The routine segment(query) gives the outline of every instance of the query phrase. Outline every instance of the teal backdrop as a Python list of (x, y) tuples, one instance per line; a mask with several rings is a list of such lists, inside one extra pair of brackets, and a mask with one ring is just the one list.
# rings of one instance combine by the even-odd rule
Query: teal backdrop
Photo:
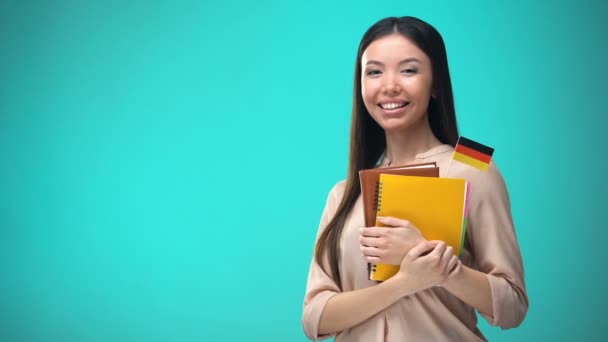
[(605, 131), (608, 123), (604, 107), (607, 91), (607, 5), (601, 1), (491, 2), (451, 1), (296, 1), (4, 1), (0, 5), (0, 341), (306, 341), (300, 323), (306, 279), (319, 219), (329, 190), (346, 172), (354, 63), (358, 42), (369, 25), (386, 16), (416, 15), (436, 26), (446, 40), (461, 134), (496, 148), (494, 159), (502, 170), (510, 192), (517, 235), (522, 248), (530, 307), (522, 326), (505, 332), (480, 320), (481, 329), (491, 341), (596, 340), (606, 339), (606, 195)]

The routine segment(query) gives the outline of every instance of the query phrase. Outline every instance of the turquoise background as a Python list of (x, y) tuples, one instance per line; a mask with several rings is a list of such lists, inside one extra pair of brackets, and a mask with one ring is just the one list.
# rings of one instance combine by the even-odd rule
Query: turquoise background
[(602, 1), (502, 2), (344, 1), (340, 3), (265, 1), (3, 1), (0, 8), (0, 341), (306, 341), (300, 322), (305, 283), (320, 215), (329, 190), (346, 172), (353, 70), (358, 42), (369, 25), (386, 16), (415, 15), (433, 24), (443, 35), (447, 45), (461, 134), (496, 148), (495, 157), (510, 190), (517, 233), (524, 259), (530, 307), (526, 320), (519, 328), (505, 331), (479, 323), (491, 341), (581, 340), (606, 338), (605, 323), (606, 230), (605, 133), (608, 122), (605, 115), (608, 40), (607, 7)]

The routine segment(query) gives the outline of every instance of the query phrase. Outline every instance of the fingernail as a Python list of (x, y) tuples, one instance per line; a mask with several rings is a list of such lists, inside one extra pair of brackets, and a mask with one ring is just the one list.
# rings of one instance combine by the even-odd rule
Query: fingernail
[(387, 217), (378, 216), (378, 218), (377, 216), (378, 220), (385, 220), (386, 218)]

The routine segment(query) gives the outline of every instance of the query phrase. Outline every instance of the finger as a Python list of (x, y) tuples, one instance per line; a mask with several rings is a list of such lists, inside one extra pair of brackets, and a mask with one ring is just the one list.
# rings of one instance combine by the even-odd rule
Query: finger
[(441, 241), (436, 241), (436, 245), (431, 253), (429, 253), (428, 257), (431, 257), (437, 260), (437, 261), (441, 261), (441, 259), (446, 248), (446, 246), (445, 242)]
[(369, 257), (380, 257), (382, 253), (381, 252), (380, 250), (374, 247), (367, 247), (363, 246), (362, 245), (361, 250), (364, 256)]
[(393, 217), (377, 217), (378, 221), (388, 226), (395, 227), (407, 227), (411, 226), (409, 221)]
[(423, 254), (428, 251), (432, 251), (435, 247), (437, 243), (427, 241), (423, 241), (411, 249), (408, 253), (409, 256), (414, 259), (419, 257)]
[(361, 235), (367, 237), (379, 237), (384, 235), (385, 231), (390, 228), (374, 227), (364, 227), (362, 228), (361, 229)]
[(427, 241), (432, 247), (432, 248), (422, 253), (420, 256), (426, 256), (430, 254), (434, 249), (440, 241), (434, 240), (430, 240), (432, 241)]
[(462, 267), (462, 263), (458, 258), (455, 266), (453, 270), (452, 269), (448, 275), (448, 278), (452, 278), (453, 277), (461, 271)]
[(442, 258), (441, 260), (443, 264), (447, 266), (453, 256), (454, 256), (453, 247), (449, 246), (447, 246), (442, 256)]
[(451, 274), (459, 261), (458, 257), (457, 257), (453, 255), (450, 259), (447, 265), (446, 269), (449, 275), (450, 274)]
[(371, 247), (379, 247), (380, 245), (380, 238), (372, 237), (360, 237), (360, 244), (364, 246)]
[(374, 264), (378, 264), (382, 263), (381, 259), (378, 257), (365, 257), (365, 258), (368, 263)]

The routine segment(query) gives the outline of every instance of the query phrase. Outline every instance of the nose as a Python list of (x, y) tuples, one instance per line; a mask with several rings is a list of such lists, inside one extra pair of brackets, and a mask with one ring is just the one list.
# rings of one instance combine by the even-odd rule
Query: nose
[(400, 93), (402, 89), (396, 77), (389, 74), (387, 74), (385, 78), (385, 81), (383, 85), (383, 93), (387, 95), (388, 96), (394, 96)]

